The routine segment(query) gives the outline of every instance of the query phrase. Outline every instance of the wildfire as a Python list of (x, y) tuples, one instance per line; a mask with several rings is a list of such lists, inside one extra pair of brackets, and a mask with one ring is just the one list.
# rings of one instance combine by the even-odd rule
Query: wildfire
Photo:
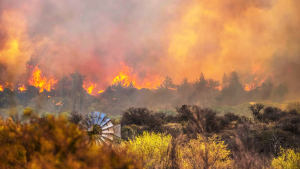
[(222, 85), (219, 86), (214, 88), (217, 90), (221, 91), (222, 89)]
[(95, 88), (97, 85), (96, 83), (92, 83), (89, 87), (86, 86), (86, 82), (84, 80), (84, 83), (82, 87), (88, 92), (86, 93), (92, 94), (92, 92)]
[(27, 90), (27, 89), (24, 84), (17, 89), (22, 92), (23, 92)]
[(3, 87), (4, 86), (0, 85), (0, 91), (3, 91)]
[(98, 93), (100, 94), (101, 93), (105, 92), (105, 90), (100, 90)]
[(56, 105), (62, 105), (61, 101), (55, 104)]
[(56, 81), (58, 80), (52, 79), (54, 78), (47, 79), (46, 77), (42, 77), (41, 75), (42, 73), (40, 69), (36, 66), (35, 67), (35, 68), (30, 79), (28, 80), (30, 85), (40, 88), (39, 92), (41, 93), (42, 92), (45, 90), (49, 92), (50, 92), (52, 88), (53, 90), (53, 85), (58, 82)]
[(254, 89), (256, 85), (254, 84), (256, 83), (252, 83), (250, 84), (246, 84), (244, 88), (245, 91), (250, 91)]
[(136, 88), (139, 89), (145, 88), (148, 89), (157, 89), (161, 84), (161, 79), (155, 76), (151, 76), (147, 73), (146, 77), (143, 80), (139, 79), (138, 78), (136, 73), (134, 73), (132, 68), (127, 66), (123, 63), (121, 63), (122, 67), (122, 69), (120, 73), (114, 78), (111, 84), (114, 85), (118, 84), (119, 83), (123, 85), (121, 86), (128, 87), (131, 85)]

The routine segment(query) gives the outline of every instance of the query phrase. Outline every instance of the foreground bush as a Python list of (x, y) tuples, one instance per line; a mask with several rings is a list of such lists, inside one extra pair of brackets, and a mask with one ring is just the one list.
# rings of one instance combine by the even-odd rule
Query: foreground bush
[(122, 152), (117, 153), (109, 148), (94, 147), (88, 146), (86, 133), (80, 130), (77, 125), (68, 122), (68, 120), (62, 117), (56, 118), (52, 116), (44, 117), (42, 118), (32, 117), (29, 124), (14, 123), (10, 118), (4, 121), (0, 116), (0, 168), (34, 168), (38, 169), (67, 168), (77, 169), (78, 168), (138, 168), (127, 156), (122, 155)]
[(272, 167), (274, 167), (276, 169), (300, 169), (300, 152), (295, 152), (295, 151), (291, 149), (287, 149), (287, 150), (282, 149), (281, 152), (281, 156), (278, 157), (273, 159), (272, 163)]
[(170, 135), (159, 134), (153, 133), (145, 132), (141, 135), (135, 138), (135, 140), (131, 140), (121, 143), (121, 149), (125, 149), (129, 155), (136, 157), (134, 158), (139, 158), (142, 162), (144, 168), (152, 168), (157, 167), (162, 168), (167, 165), (168, 159), (168, 148), (171, 142), (172, 138)]
[(230, 151), (224, 143), (224, 141), (221, 141), (216, 135), (207, 138), (200, 135), (199, 134), (197, 139), (192, 139), (187, 145), (179, 147), (179, 158), (181, 162), (180, 167), (181, 168), (195, 168), (199, 169), (220, 168), (229, 168), (233, 166), (233, 160), (229, 157), (230, 155)]

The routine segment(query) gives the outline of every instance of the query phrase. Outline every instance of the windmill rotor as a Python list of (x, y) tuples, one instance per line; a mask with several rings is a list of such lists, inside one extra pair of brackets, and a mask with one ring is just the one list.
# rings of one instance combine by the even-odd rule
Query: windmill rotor
[(114, 125), (110, 119), (104, 113), (96, 111), (94, 111), (84, 116), (83, 120), (79, 123), (87, 130), (90, 140), (91, 141), (96, 143), (96, 145), (104, 145), (102, 144), (108, 145), (113, 141), (115, 137), (121, 137), (121, 128), (120, 124), (116, 125)]

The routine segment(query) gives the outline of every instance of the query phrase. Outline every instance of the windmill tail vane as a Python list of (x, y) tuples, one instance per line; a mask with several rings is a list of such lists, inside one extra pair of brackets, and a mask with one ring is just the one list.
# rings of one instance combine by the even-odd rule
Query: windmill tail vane
[(105, 144), (108, 145), (113, 141), (115, 136), (117, 137), (121, 137), (121, 128), (120, 124), (116, 125), (114, 125), (111, 121), (106, 115), (106, 114), (95, 111), (85, 115), (85, 116), (83, 120), (81, 121), (81, 125), (87, 130), (88, 134), (93, 141), (95, 141), (96, 145), (101, 145)]

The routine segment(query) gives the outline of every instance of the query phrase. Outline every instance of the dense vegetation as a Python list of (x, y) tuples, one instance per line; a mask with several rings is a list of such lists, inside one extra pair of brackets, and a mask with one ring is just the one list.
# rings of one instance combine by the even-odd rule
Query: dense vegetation
[[(0, 109), (8, 109), (18, 106), (28, 107), (29, 106), (37, 109), (41, 112), (45, 111), (51, 113), (56, 112), (58, 113), (71, 110), (84, 113), (85, 112), (100, 110), (111, 115), (120, 115), (120, 112), (130, 107), (148, 107), (154, 109), (173, 109), (184, 104), (197, 105), (204, 107), (237, 106), (237, 105), (254, 101), (259, 102), (263, 102), (267, 101), (278, 102), (285, 100), (289, 93), (287, 86), (283, 83), (273, 81), (272, 78), (268, 78), (261, 84), (254, 85), (246, 91), (246, 82), (245, 77), (241, 78), (235, 71), (228, 75), (224, 74), (222, 82), (212, 79), (208, 79), (202, 74), (194, 81), (190, 81), (186, 78), (182, 79), (181, 83), (175, 84), (171, 78), (167, 76), (162, 82), (161, 86), (157, 90), (143, 89), (136, 89), (132, 85), (124, 86), (122, 82), (107, 87), (104, 92), (96, 96), (89, 95), (83, 87), (85, 77), (78, 72), (76, 72), (62, 77), (50, 92), (46, 91), (39, 93), (39, 89), (33, 86), (29, 86), (25, 92), (19, 94), (17, 90), (12, 91), (11, 89), (7, 88), (0, 92)], [(2, 113), (3, 117), (7, 114)]]
[(300, 152), (300, 114), (296, 109), (298, 102), (288, 105), (286, 110), (274, 107), (269, 107), (258, 103), (249, 105), (249, 111), (253, 113), (253, 118), (242, 116), (229, 112), (222, 115), (217, 111), (207, 108), (202, 108), (196, 105), (183, 105), (176, 108), (176, 114), (168, 114), (151, 110), (147, 108), (130, 108), (123, 111), (121, 120), (113, 120), (113, 123), (122, 123), (122, 139), (117, 139), (111, 146), (99, 147), (89, 143), (87, 133), (80, 126), (78, 122), (82, 119), (82, 114), (77, 112), (65, 113), (56, 116), (52, 115), (39, 116), (35, 110), (29, 107), (23, 110), (22, 115), (17, 118), (13, 115), (5, 120), (0, 118), (0, 168), (204, 168), (299, 168)]

